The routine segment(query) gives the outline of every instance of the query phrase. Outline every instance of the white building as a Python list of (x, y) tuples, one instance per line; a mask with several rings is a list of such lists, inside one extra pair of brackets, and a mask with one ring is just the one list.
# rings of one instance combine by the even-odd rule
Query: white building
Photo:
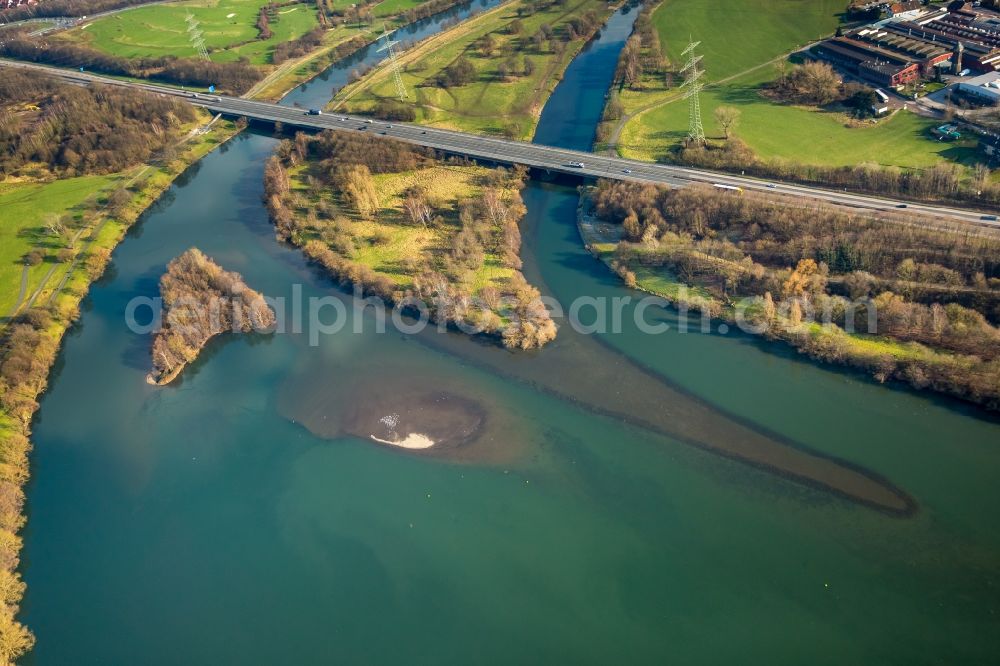
[(955, 85), (958, 91), (968, 96), (977, 98), (984, 103), (1000, 105), (1000, 72), (992, 72), (979, 76), (965, 79), (958, 81)]

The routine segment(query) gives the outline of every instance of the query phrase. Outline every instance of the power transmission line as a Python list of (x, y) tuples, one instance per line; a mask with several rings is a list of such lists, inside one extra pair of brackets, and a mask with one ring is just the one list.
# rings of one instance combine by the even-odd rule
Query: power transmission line
[(691, 41), (681, 55), (687, 57), (687, 62), (681, 71), (685, 76), (685, 80), (682, 86), (684, 90), (684, 97), (689, 100), (689, 138), (696, 143), (704, 144), (706, 139), (702, 119), (700, 103), (700, 94), (704, 86), (704, 70), (699, 67), (702, 57), (694, 53), (700, 42)]
[(388, 39), (392, 33), (387, 31), (384, 23), (383, 28), (384, 32), (383, 36), (384, 42), (377, 50), (377, 52), (386, 51), (389, 59), (389, 65), (392, 73), (397, 95), (402, 102), (410, 98), (409, 97), (401, 76), (395, 48), (400, 42)]
[(199, 24), (193, 14), (188, 13), (186, 16), (187, 28), (190, 42), (197, 52), (200, 57), (205, 60), (210, 60), (204, 40), (203, 35), (199, 28)]

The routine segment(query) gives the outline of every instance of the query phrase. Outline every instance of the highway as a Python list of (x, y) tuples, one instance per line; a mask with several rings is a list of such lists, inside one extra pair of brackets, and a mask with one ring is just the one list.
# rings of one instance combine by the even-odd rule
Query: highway
[(318, 130), (362, 131), (436, 149), (447, 153), (508, 164), (522, 164), (547, 171), (590, 177), (653, 183), (681, 187), (697, 183), (717, 184), (749, 190), (785, 195), (804, 201), (820, 201), (864, 210), (922, 214), (944, 219), (1000, 228), (1000, 221), (989, 219), (996, 213), (894, 199), (733, 175), (680, 166), (630, 160), (500, 138), (490, 137), (411, 124), (382, 121), (339, 113), (311, 115), (304, 109), (242, 98), (191, 92), (164, 86), (124, 81), (73, 71), (0, 59), (0, 65), (45, 71), (75, 84), (98, 83), (139, 88), (155, 93), (180, 98), (194, 105), (229, 116), (243, 116), (258, 121), (280, 122), (287, 127)]

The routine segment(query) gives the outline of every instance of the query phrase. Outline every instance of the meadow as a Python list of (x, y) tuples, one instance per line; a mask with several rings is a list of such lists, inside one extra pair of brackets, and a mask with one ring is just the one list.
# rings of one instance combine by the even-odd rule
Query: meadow
[[(465, 22), (428, 40), (400, 56), (399, 61), (403, 69), (402, 79), (411, 98), (405, 102), (415, 110), (417, 123), (484, 133), (502, 134), (526, 140), (532, 136), (542, 107), (565, 69), (586, 42), (583, 36), (567, 42), (562, 32), (570, 20), (592, 11), (598, 12), (603, 20), (611, 13), (608, 5), (598, 0), (570, 0), (562, 4), (553, 4), (521, 17), (517, 13), (532, 6), (524, 0), (514, 0)], [(334, 107), (356, 112), (371, 112), (378, 101), (395, 98), (395, 88), (389, 70), (383, 67), (357, 83), (342, 90), (334, 100)], [(471, 82), (446, 88), (439, 85), (438, 76), (462, 57), (472, 64), (474, 75)], [(529, 38), (545, 26), (551, 28), (556, 36), (538, 50)], [(487, 56), (476, 45), (485, 35), (491, 35), (496, 48)], [(506, 62), (513, 65), (515, 75), (504, 77), (499, 71)], [(512, 35), (511, 23), (520, 21), (520, 31)], [(525, 68), (525, 59), (531, 60), (530, 73)], [(555, 43), (565, 44), (560, 51)]]
[(75, 214), (89, 198), (109, 193), (118, 178), (111, 176), (85, 176), (45, 183), (18, 183), (0, 184), (0, 208), (3, 212), (0, 222), (0, 317), (8, 316), (20, 297), (25, 255), (37, 248), (46, 253), (45, 259), (37, 265), (28, 267), (25, 296), (30, 296), (41, 284), (48, 272), (64, 273), (67, 265), (58, 263), (55, 252), (64, 245), (45, 230), (45, 219), (52, 215)]
[[(418, 169), (397, 173), (376, 174), (371, 177), (379, 198), (379, 210), (370, 217), (363, 217), (349, 212), (351, 206), (327, 194), (311, 197), (311, 206), (330, 199), (351, 221), (346, 229), (350, 235), (354, 249), (350, 259), (390, 278), (398, 288), (407, 289), (413, 287), (414, 267), (424, 267), (430, 256), (448, 252), (452, 237), (461, 226), (457, 216), (459, 202), (479, 197), (482, 193), (481, 183), (489, 173), (489, 169), (477, 166), (434, 165)], [(443, 224), (429, 227), (415, 225), (407, 219), (403, 205), (407, 192), (419, 187), (443, 219)], [(501, 287), (513, 274), (513, 270), (504, 266), (496, 254), (489, 251), (471, 281), (472, 292), (476, 293), (485, 286)], [(306, 179), (308, 171), (304, 166), (290, 171), (294, 189), (304, 196), (309, 191)]]
[(397, 15), (407, 11), (420, 5), (423, 0), (383, 0), (374, 6), (373, 11), (376, 18), (384, 18)]
[[(118, 243), (124, 231), (173, 181), (186, 165), (202, 157), (233, 133), (235, 126), (229, 122), (220, 122), (211, 131), (183, 140), (177, 158), (168, 164), (140, 165), (119, 173), (62, 178), (49, 181), (0, 181), (0, 297), (0, 329), (16, 309), (19, 313), (36, 292), (36, 306), (71, 293), (84, 294), (92, 278), (85, 263), (98, 250), (111, 249)], [(59, 252), (69, 246), (67, 235), (56, 237), (47, 227), (49, 221), (57, 217), (62, 219), (74, 240), (75, 261), (59, 261)], [(120, 187), (126, 187), (132, 198), (121, 211), (121, 219), (115, 219), (107, 208), (107, 198)], [(28, 267), (22, 295), (22, 278), (26, 255), (36, 249), (41, 253), (42, 262)], [(209, 119), (204, 114), (189, 129)]]
[[(789, 67), (787, 56), (810, 43), (832, 34), (840, 23), (844, 3), (836, 0), (721, 0), (709, 4), (687, 0), (665, 0), (651, 15), (662, 49), (674, 69), (680, 69), (681, 54), (690, 39), (698, 40), (707, 86), (701, 97), (703, 119), (708, 138), (724, 136), (712, 114), (721, 105), (738, 108), (741, 117), (735, 132), (760, 158), (828, 166), (850, 165), (865, 162), (913, 168), (927, 167), (942, 159), (973, 163), (976, 147), (971, 143), (942, 143), (931, 138), (927, 131), (935, 122), (904, 111), (873, 124), (852, 122), (845, 114), (804, 107), (776, 104), (760, 96), (758, 88), (779, 75), (778, 67)], [(623, 156), (648, 160), (662, 159), (671, 149), (681, 144), (688, 133), (688, 103), (679, 96), (677, 76), (669, 87), (664, 80), (645, 77), (639, 90), (623, 90), (619, 97), (626, 115), (617, 140), (617, 151)]]
[(702, 55), (708, 81), (716, 81), (740, 73), (754, 66), (771, 60), (834, 32), (840, 22), (839, 15), (847, 4), (840, 0), (715, 0), (708, 2), (685, 0), (665, 0), (654, 13), (653, 18), (665, 55), (674, 63), (682, 62), (681, 54), (691, 38), (701, 43), (697, 52)]
[[(701, 99), (706, 135), (720, 139), (723, 135), (712, 113), (721, 105), (736, 107), (742, 115), (734, 134), (749, 145), (759, 157), (828, 166), (850, 165), (865, 162), (912, 168), (927, 167), (942, 159), (973, 163), (975, 153), (975, 142), (950, 143), (933, 140), (928, 129), (939, 123), (902, 110), (891, 117), (872, 124), (849, 123), (846, 115), (817, 109), (772, 103), (759, 95), (759, 86), (773, 75), (773, 70), (768, 69), (705, 91)], [(676, 100), (639, 113), (625, 125), (619, 138), (618, 149), (623, 156), (639, 159), (656, 160), (672, 147), (683, 142), (688, 133), (688, 103), (684, 100)]]
[(197, 57), (197, 51), (190, 39), (186, 17), (190, 14), (196, 19), (211, 60), (220, 62), (235, 61), (244, 56), (254, 65), (269, 65), (272, 51), (277, 44), (297, 39), (319, 25), (315, 7), (309, 3), (279, 7), (270, 21), (271, 38), (258, 41), (257, 21), (260, 8), (268, 4), (267, 0), (186, 0), (181, 2), (142, 7), (102, 18), (61, 34), (61, 38), (76, 41), (110, 54), (130, 58), (174, 56), (181, 57)]

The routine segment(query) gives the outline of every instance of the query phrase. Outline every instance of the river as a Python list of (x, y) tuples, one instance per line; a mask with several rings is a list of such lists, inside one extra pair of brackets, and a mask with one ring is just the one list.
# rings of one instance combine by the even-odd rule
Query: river
[[(349, 297), (278, 242), (260, 202), (263, 164), (277, 142), (272, 137), (247, 132), (193, 166), (118, 247), (108, 274), (92, 287), (79, 324), (67, 338), (36, 424), (22, 569), (28, 586), (22, 616), (39, 638), (28, 664), (467, 663), (990, 663), (1000, 652), (999, 424), (971, 409), (805, 361), (781, 347), (729, 332), (642, 334), (627, 325), (621, 334), (581, 336), (564, 327), (551, 349), (517, 356), (454, 334), (338, 333), (310, 346), (306, 335), (220, 339), (170, 388), (148, 386), (149, 338), (129, 332), (122, 313), (136, 295), (153, 296), (168, 260), (195, 245), (266, 294)], [(459, 460), (406, 454), (345, 434), (336, 412), (341, 405), (406, 401), (428, 389), (461, 396), (479, 405), (489, 426), (474, 456)], [(525, 273), (563, 303), (581, 296), (637, 297), (583, 250), (575, 226), (576, 191), (568, 183), (533, 181), (525, 191)], [(635, 14), (626, 10), (574, 62), (542, 114), (535, 141), (572, 147), (588, 147), (615, 59)], [(822, 480), (851, 471), (904, 493), (913, 510), (893, 513), (778, 472), (799, 460)], [(752, 436), (775, 449), (767, 464), (747, 464), (722, 453)], [(353, 62), (285, 99), (306, 106), (324, 100)]]

